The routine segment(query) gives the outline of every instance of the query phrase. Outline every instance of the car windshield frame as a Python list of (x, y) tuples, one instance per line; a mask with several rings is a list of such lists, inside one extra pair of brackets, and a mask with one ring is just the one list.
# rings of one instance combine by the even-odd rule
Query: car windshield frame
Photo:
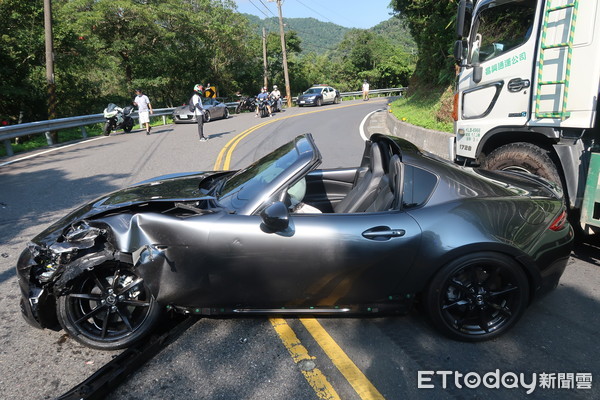
[(247, 167), (226, 178), (217, 192), (217, 201), (221, 207), (232, 213), (244, 215), (251, 215), (257, 213), (267, 201), (272, 200), (274, 195), (312, 170), (321, 162), (321, 156), (310, 133), (298, 136), (298, 137), (266, 155)]

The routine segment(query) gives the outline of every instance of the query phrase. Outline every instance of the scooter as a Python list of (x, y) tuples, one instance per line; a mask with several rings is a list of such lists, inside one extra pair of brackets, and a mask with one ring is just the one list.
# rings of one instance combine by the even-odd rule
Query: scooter
[(132, 116), (133, 110), (133, 106), (127, 106), (122, 108), (110, 102), (104, 110), (104, 117), (106, 120), (103, 130), (104, 135), (106, 136), (110, 135), (111, 131), (119, 129), (123, 129), (125, 133), (129, 133), (133, 129), (134, 123)]
[(277, 112), (281, 112), (281, 98), (276, 98), (272, 96), (270, 96), (271, 104), (271, 109), (273, 113)]
[(266, 99), (257, 99), (259, 112), (261, 118), (270, 116), (269, 115), (269, 111), (267, 107), (269, 105), (269, 101)]

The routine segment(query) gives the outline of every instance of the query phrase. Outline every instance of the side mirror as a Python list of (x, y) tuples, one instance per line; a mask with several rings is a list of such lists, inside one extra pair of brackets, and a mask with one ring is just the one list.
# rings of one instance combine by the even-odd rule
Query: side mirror
[(473, 75), (472, 75), (474, 83), (478, 83), (482, 80), (483, 74), (483, 67), (482, 67), (478, 64), (474, 65), (473, 66)]
[(465, 36), (464, 34), (464, 30), (466, 10), (466, 0), (460, 0), (458, 7), (457, 15), (456, 20), (456, 31), (457, 39), (461, 39)]
[(466, 61), (468, 49), (468, 44), (466, 40), (456, 40), (454, 44), (454, 56), (457, 64), (462, 66), (465, 59)]
[(289, 211), (283, 202), (279, 201), (270, 205), (263, 210), (260, 215), (265, 226), (269, 231), (273, 232), (277, 232), (282, 231), (288, 228), (289, 224)]

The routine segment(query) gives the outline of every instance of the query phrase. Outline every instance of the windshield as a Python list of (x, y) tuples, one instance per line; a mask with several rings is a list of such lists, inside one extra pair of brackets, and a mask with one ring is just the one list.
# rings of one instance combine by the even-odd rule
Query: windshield
[(248, 167), (239, 171), (225, 181), (218, 194), (218, 202), (224, 208), (235, 211), (242, 210), (252, 202), (263, 201), (257, 197), (268, 195), (277, 186), (279, 181), (288, 179), (292, 177), (297, 166), (306, 166), (303, 156), (313, 154), (312, 145), (305, 139), (300, 139), (286, 144), (260, 159)]
[(303, 93), (306, 94), (320, 94), (322, 90), (322, 88), (310, 88)]
[(472, 38), (473, 44), (472, 63), (480, 63), (493, 59), (502, 55), (526, 42), (529, 38), (531, 34), (534, 20), (536, 3), (532, 0), (528, 0), (522, 2), (497, 5), (492, 1), (488, 7), (483, 6), (474, 25), (474, 34)]

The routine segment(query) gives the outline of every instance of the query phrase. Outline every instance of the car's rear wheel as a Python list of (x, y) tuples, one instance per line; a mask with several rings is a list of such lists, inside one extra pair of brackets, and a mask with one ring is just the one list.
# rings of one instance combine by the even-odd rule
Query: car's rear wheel
[(223, 119), (225, 119), (229, 118), (229, 112), (228, 108), (225, 108), (223, 115)]
[(452, 262), (439, 271), (430, 284), (425, 297), (425, 306), (434, 326), (443, 333), (454, 339), (472, 342), (488, 340), (496, 337), (506, 332), (520, 319), (528, 303), (529, 297), (529, 287), (528, 280), (522, 268), (507, 255), (483, 252), (464, 256)]
[(334, 99), (334, 104), (339, 104), (340, 102), (340, 96), (336, 96)]
[(135, 273), (131, 265), (111, 261), (96, 267), (92, 270), (86, 271), (72, 282), (72, 290), (66, 295), (59, 297), (57, 303), (57, 314), (60, 324), (67, 333), (80, 343), (93, 348), (104, 350), (114, 350), (124, 348), (129, 346), (149, 333), (160, 317), (160, 308), (141, 278)]

